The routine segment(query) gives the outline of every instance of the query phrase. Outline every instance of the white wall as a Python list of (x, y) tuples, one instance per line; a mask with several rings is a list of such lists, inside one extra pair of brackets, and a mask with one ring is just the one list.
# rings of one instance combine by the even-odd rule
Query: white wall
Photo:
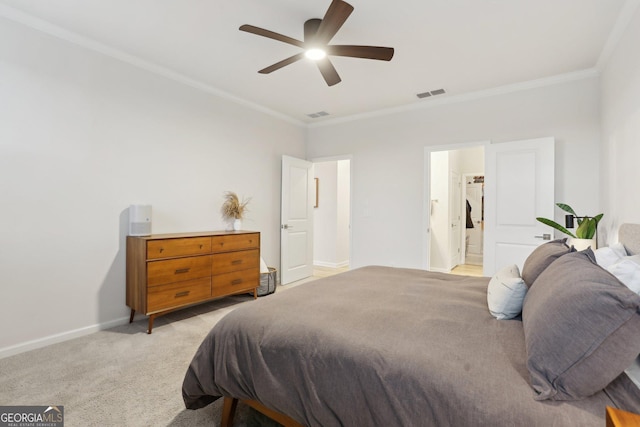
[[(337, 122), (310, 127), (308, 135), (308, 158), (352, 155), (352, 267), (379, 264), (422, 268), (425, 255), (424, 239), (425, 227), (423, 203), (424, 183), (424, 147), (487, 140), (498, 142), (553, 136), (556, 140), (556, 200), (566, 202), (583, 212), (593, 212), (601, 208), (597, 192), (599, 176), (599, 142), (600, 136), (598, 78), (587, 74), (583, 79), (459, 102), (422, 108), (345, 122)], [(559, 221), (563, 212), (557, 212)]]
[(601, 193), (605, 215), (600, 229), (601, 235), (609, 243), (615, 242), (617, 238), (616, 229), (624, 222), (640, 223), (640, 198), (638, 194), (640, 147), (640, 51), (637, 44), (640, 39), (640, 8), (637, 8), (635, 14), (605, 67), (601, 77), (602, 103), (602, 129), (603, 139), (602, 152)]
[(269, 265), (279, 265), (280, 184), (281, 154), (305, 158), (305, 129), (229, 101), (214, 96), (0, 18), (0, 286), (0, 356), (54, 340), (80, 334), (123, 321), (129, 313), (125, 303), (125, 241), (129, 204), (143, 202), (153, 205), (153, 233), (214, 230), (224, 228), (219, 212), (224, 190), (232, 190), (243, 196), (252, 198), (244, 228), (262, 232), (263, 257)]
[(340, 160), (314, 163), (314, 171), (315, 177), (319, 178), (319, 207), (314, 209), (314, 265), (329, 267), (340, 267), (348, 265), (349, 259), (349, 218), (350, 210), (349, 206), (350, 200), (349, 189), (350, 169), (348, 160)]

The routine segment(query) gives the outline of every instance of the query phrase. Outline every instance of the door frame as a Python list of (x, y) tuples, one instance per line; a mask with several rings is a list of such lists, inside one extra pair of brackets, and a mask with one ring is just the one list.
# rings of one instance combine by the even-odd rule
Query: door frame
[[(466, 173), (462, 174), (462, 194), (463, 200), (462, 207), (463, 215), (466, 215), (466, 207), (465, 200), (466, 202), (467, 180), (468, 177), (480, 176), (484, 176), (484, 172), (480, 172), (476, 173)], [(461, 251), (463, 264), (466, 263), (466, 231), (462, 236), (462, 249)], [(484, 233), (484, 230), (481, 231)]]
[(470, 142), (447, 144), (428, 146), (424, 146), (424, 165), (423, 188), (423, 211), (422, 218), (423, 224), (422, 228), (423, 241), (422, 268), (426, 270), (430, 270), (430, 249), (431, 241), (430, 218), (431, 182), (430, 178), (431, 174), (431, 152), (450, 151), (473, 148), (480, 146), (485, 148), (491, 143), (490, 139)]
[(334, 161), (349, 160), (349, 270), (351, 268), (353, 257), (353, 235), (352, 237), (353, 229), (353, 203), (354, 195), (353, 178), (354, 164), (353, 155), (349, 154), (350, 155), (341, 155), (325, 157), (315, 157), (308, 160), (313, 163), (329, 162)]

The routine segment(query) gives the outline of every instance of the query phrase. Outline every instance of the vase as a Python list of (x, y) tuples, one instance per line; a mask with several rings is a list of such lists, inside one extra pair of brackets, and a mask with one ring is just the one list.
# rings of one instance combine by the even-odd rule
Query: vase
[(571, 245), (578, 251), (584, 250), (589, 247), (594, 251), (596, 250), (596, 242), (594, 238), (590, 239), (575, 238), (571, 238), (569, 242), (567, 242)]
[(233, 222), (232, 227), (234, 231), (238, 231), (242, 229), (242, 220), (240, 219), (235, 219)]

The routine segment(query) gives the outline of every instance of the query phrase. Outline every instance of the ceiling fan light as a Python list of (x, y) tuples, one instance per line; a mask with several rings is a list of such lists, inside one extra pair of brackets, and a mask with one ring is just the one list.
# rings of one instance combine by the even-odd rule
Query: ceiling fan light
[(310, 59), (314, 60), (318, 60), (322, 59), (326, 57), (326, 53), (324, 50), (317, 48), (312, 48), (305, 51), (305, 56)]

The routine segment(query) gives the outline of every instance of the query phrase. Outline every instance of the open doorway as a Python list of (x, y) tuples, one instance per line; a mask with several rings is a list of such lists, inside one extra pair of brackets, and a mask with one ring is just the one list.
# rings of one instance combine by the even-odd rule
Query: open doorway
[(483, 252), (484, 226), (484, 143), (467, 144), (459, 149), (445, 149), (428, 151), (426, 156), (428, 176), (426, 176), (429, 196), (427, 213), (429, 226), (428, 268), (433, 271), (446, 272), (481, 276), (483, 272), (482, 266)]
[(330, 159), (314, 159), (314, 175), (316, 183), (316, 202), (314, 206), (314, 247), (313, 254), (314, 276), (326, 276), (348, 270), (350, 261), (351, 241), (351, 163), (350, 158), (332, 158)]
[(465, 219), (465, 241), (463, 253), (463, 260), (462, 264), (482, 266), (483, 262), (484, 221), (484, 172), (476, 172), (478, 173), (464, 174), (463, 185), (463, 193), (465, 197), (466, 206)]

